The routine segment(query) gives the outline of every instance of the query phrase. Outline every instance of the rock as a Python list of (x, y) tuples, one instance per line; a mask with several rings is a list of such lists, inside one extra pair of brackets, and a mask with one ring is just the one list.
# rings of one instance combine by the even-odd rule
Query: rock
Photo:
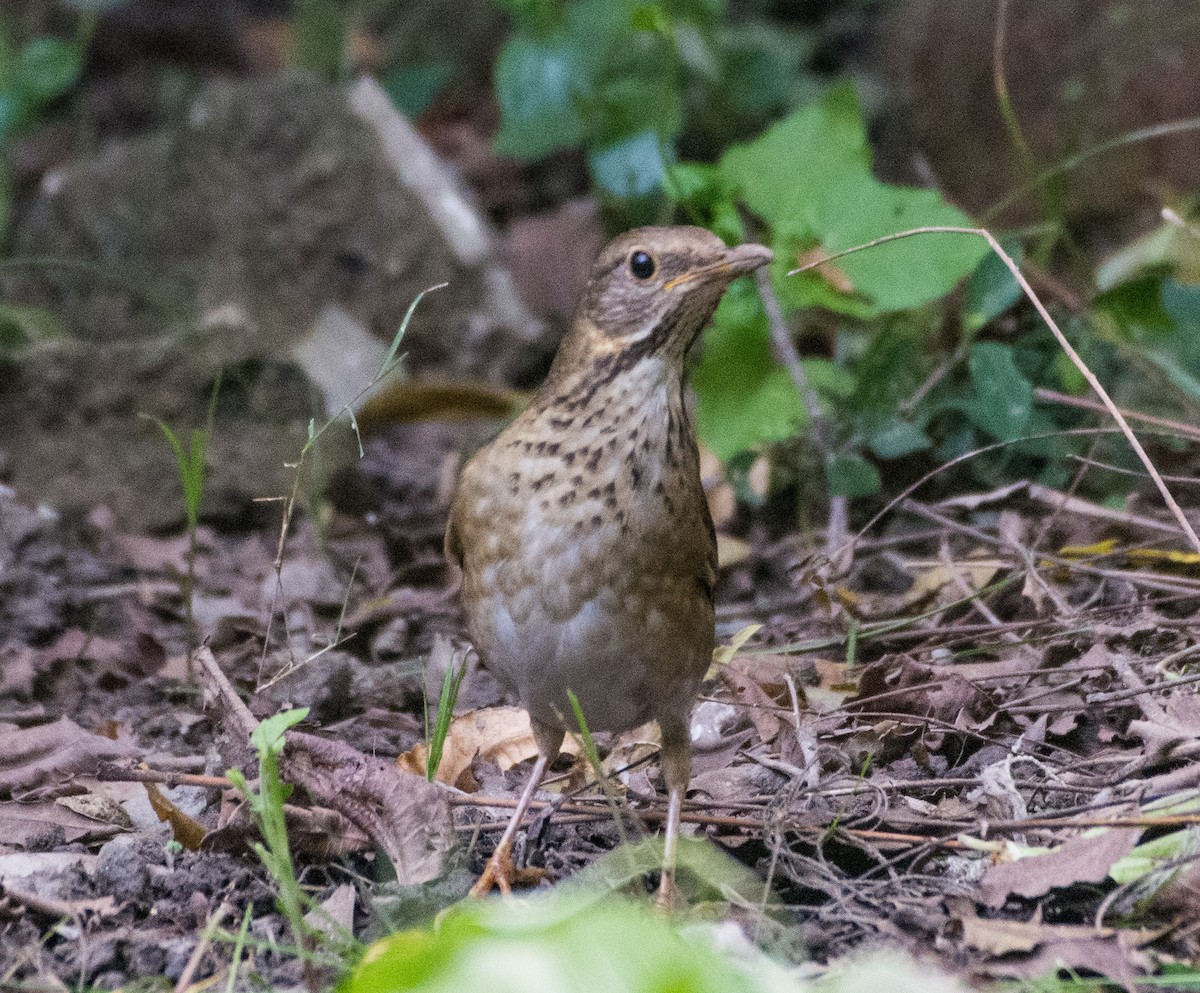
[[(406, 368), (507, 379), (514, 377), (543, 325), (527, 313), (499, 262), (494, 236), (445, 168), (370, 80), (347, 93), (301, 74), (210, 85), (185, 121), (142, 138), (116, 143), (50, 177), (14, 233), (14, 255), (63, 261), (11, 268), (0, 279), (0, 291), (9, 305), (46, 309), (62, 324), (62, 337), (0, 360), (0, 423), (7, 425), (0, 458), (16, 491), (58, 507), (105, 503), (120, 528), (154, 532), (179, 526), (184, 510), (173, 457), (157, 426), (136, 416), (145, 411), (169, 423), (183, 437), (204, 423), (214, 385), (220, 380), (203, 506), (207, 519), (244, 521), (247, 515), (278, 512), (252, 500), (287, 493), (310, 418), (324, 419), (327, 407), (304, 362), (328, 353), (304, 347), (334, 310), (389, 343), (417, 293), (439, 282), (450, 286), (423, 299), (405, 337)], [(357, 448), (349, 441), (335, 446), (351, 459)]]
[[(1039, 167), (1045, 168), (1074, 153), (1147, 126), (1200, 115), (1200, 79), (1194, 71), (1194, 54), (1200, 47), (1200, 20), (1178, 17), (1179, 6), (1171, 0), (1081, 0), (1071, 3), (1040, 3), (1035, 0), (1014, 0), (1009, 9), (1005, 59), (1007, 81), (1015, 113)], [(891, 63), (891, 88), (909, 104), (914, 142), (951, 198), (973, 212), (987, 209), (1026, 178), (1001, 115), (992, 77), (997, 5), (940, 0), (906, 0), (890, 8), (879, 47)], [(1065, 206), (1069, 219), (1109, 223), (1114, 219), (1153, 218), (1162, 204), (1162, 189), (1193, 190), (1200, 184), (1200, 136), (1194, 130), (1151, 141), (1132, 143), (1092, 159), (1068, 175)], [(1037, 216), (1028, 200), (1005, 221)]]
[(163, 842), (159, 839), (151, 839), (134, 834), (118, 835), (101, 847), (95, 867), (94, 878), (100, 893), (113, 896), (120, 903), (142, 900), (149, 882), (148, 854), (147, 845), (153, 845), (156, 850), (161, 848)]

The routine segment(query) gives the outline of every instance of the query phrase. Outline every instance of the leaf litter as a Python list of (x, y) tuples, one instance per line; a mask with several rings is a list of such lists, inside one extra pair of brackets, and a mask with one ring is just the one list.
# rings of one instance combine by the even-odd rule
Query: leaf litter
[[(809, 956), (824, 962), (877, 942), (937, 957), (980, 978), (1039, 977), (1066, 966), (1129, 984), (1160, 966), (1200, 955), (1193, 918), (1200, 839), (1200, 705), (1196, 704), (1200, 589), (1191, 560), (1172, 555), (1156, 518), (1047, 513), (1046, 495), (1019, 488), (929, 506), (913, 500), (860, 543), (844, 574), (812, 583), (814, 563), (796, 535), (773, 541), (727, 517), (725, 525), (742, 550), (724, 566), (719, 605), (720, 651), (692, 718), (695, 762), (684, 827), (754, 873), (771, 896), (768, 918), (802, 938)], [(234, 919), (252, 905), (250, 932), (260, 943), (247, 969), (282, 984), (298, 966), (271, 943), (285, 933), (266, 873), (249, 851), (256, 832), (225, 770), (256, 774), (247, 736), (258, 720), (287, 707), (311, 706), (314, 718), (289, 737), (282, 771), (298, 788), (285, 811), (306, 890), (340, 926), (367, 935), (405, 919), (407, 905), (436, 909), (461, 896), (496, 840), (534, 752), (527, 721), (485, 671), (472, 666), (459, 699), (435, 785), (424, 781), (426, 708), (434, 710), (448, 646), (465, 645), (453, 582), (439, 552), (445, 493), (429, 477), (477, 427), (459, 433), (413, 423), (369, 437), (365, 473), (381, 494), (369, 514), (334, 509), (321, 534), (302, 521), (290, 540), (283, 598), (270, 598), (272, 535), (205, 531), (196, 594), (209, 648), (199, 654), (202, 693), (187, 684), (179, 543), (122, 536), (102, 514), (72, 525), (30, 514), (10, 494), (0, 496), (8, 588), (34, 592), (4, 601), (0, 679), (0, 976), (114, 987), (146, 974), (178, 979), (199, 948), (198, 976), (227, 968), (227, 948), (200, 942), (207, 923), (228, 903)], [(536, 801), (517, 858), (548, 886), (579, 874), (622, 843), (653, 837), (663, 814), (655, 728), (597, 737), (613, 797), (604, 796), (584, 758), (568, 749)], [(265, 605), (273, 602), (283, 623), (265, 645)], [(635, 869), (607, 886), (650, 886)], [(400, 880), (378, 881), (387, 860)]]

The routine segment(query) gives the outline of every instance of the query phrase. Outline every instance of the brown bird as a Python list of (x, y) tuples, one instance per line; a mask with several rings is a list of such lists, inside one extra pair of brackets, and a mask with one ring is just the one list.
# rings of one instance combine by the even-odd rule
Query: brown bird
[(714, 234), (697, 227), (645, 227), (615, 238), (595, 262), (576, 314), (546, 380), (527, 409), (464, 466), (453, 502), (445, 539), (446, 556), (463, 570), (462, 595), (470, 635), (482, 662), (529, 710), (539, 755), (509, 825), (471, 894), (509, 889), (512, 844), (526, 808), (562, 744), (565, 728), (577, 726), (566, 693), (575, 693), (590, 729), (622, 731), (656, 718), (661, 728), (662, 770), (670, 795), (659, 901), (670, 902), (681, 803), (690, 775), (689, 712), (714, 648), (715, 533), (701, 484), (697, 444), (684, 388), (684, 358), (733, 279), (767, 264), (773, 254), (759, 244), (728, 248)]

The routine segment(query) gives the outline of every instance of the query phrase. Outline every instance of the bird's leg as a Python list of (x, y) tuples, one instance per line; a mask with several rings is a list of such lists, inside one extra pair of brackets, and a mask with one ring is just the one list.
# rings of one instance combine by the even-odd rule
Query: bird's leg
[(690, 778), (691, 760), (691, 745), (686, 720), (660, 720), (662, 735), (662, 771), (669, 793), (668, 813), (665, 832), (663, 862), (656, 902), (662, 909), (669, 909), (673, 905), (676, 852), (679, 831), (682, 802)]
[(510, 894), (513, 869), (511, 853), (516, 834), (531, 801), (543, 779), (548, 768), (558, 756), (564, 735), (562, 730), (533, 722), (532, 727), (538, 750), (538, 755), (529, 778), (506, 829), (488, 861), (483, 872), (470, 891), (470, 897), (478, 898), (487, 895), (495, 886), (504, 894)]

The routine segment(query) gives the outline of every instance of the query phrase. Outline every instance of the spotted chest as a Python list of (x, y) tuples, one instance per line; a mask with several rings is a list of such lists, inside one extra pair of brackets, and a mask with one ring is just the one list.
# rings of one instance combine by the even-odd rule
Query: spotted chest
[(688, 699), (707, 665), (712, 645), (712, 590), (715, 579), (715, 541), (702, 490), (694, 435), (678, 383), (647, 359), (594, 395), (586, 408), (552, 404), (528, 410), (467, 466), (456, 498), (451, 530), (463, 551), (464, 595), (472, 638), (488, 667), (520, 694), (527, 708), (547, 712), (569, 684), (598, 726), (629, 726), (656, 714), (645, 713), (651, 699)]

